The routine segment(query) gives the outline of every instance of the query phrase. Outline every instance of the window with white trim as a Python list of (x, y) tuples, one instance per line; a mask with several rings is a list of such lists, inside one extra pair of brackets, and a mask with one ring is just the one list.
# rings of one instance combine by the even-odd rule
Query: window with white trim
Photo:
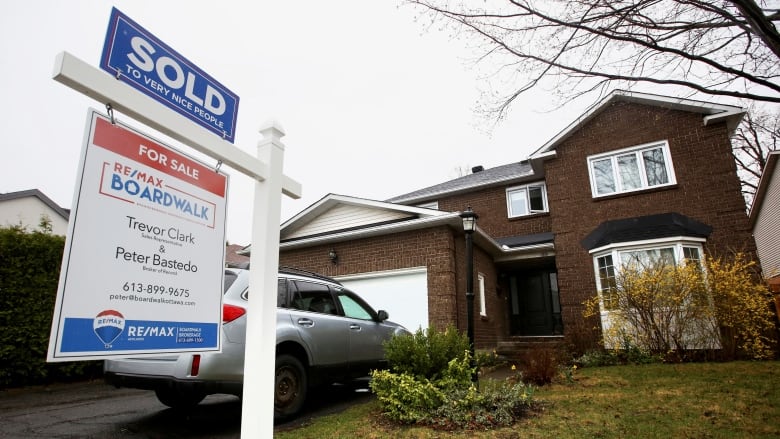
[(614, 247), (598, 253), (594, 256), (594, 263), (596, 270), (596, 281), (602, 313), (617, 308), (615, 289), (617, 276), (616, 272), (620, 267), (631, 265), (642, 267), (648, 267), (658, 263), (671, 264), (677, 264), (687, 260), (701, 266), (702, 245), (698, 242), (680, 241), (672, 241), (664, 243), (659, 243), (619, 247)]
[(588, 165), (593, 196), (598, 197), (672, 185), (676, 183), (668, 142), (661, 141), (588, 157)]
[(486, 310), (485, 289), (485, 279), (484, 274), (478, 273), (478, 287), (480, 302), (480, 316), (485, 317), (487, 316)]
[(506, 190), (507, 205), (508, 215), (510, 218), (533, 214), (547, 212), (548, 210), (546, 194), (546, 187), (544, 183), (537, 183), (527, 185), (508, 188)]

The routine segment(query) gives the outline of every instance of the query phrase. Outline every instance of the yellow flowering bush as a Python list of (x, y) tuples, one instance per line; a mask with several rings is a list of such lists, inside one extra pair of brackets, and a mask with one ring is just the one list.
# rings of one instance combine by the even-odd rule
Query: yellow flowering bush
[(729, 261), (719, 258), (707, 259), (703, 267), (696, 263), (666, 264), (659, 262), (642, 266), (627, 264), (616, 270), (614, 283), (609, 290), (609, 309), (605, 309), (604, 297), (595, 297), (585, 302), (585, 317), (600, 316), (605, 346), (614, 349), (636, 349), (656, 353), (680, 356), (684, 351), (726, 348), (733, 345), (750, 358), (766, 358), (773, 355), (774, 340), (771, 339), (773, 324), (768, 292), (764, 284), (757, 281), (752, 272), (756, 263), (748, 260), (743, 254), (737, 254)]

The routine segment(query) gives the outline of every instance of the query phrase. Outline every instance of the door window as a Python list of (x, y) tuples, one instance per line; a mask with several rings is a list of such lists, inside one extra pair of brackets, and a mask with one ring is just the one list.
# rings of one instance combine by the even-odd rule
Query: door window
[(329, 289), (328, 286), (304, 281), (295, 281), (296, 291), (292, 303), (292, 308), (300, 310), (328, 314), (338, 314), (337, 308)]

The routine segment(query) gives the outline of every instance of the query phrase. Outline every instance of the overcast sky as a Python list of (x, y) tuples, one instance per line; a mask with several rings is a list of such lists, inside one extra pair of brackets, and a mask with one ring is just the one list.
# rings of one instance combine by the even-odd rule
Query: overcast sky
[[(585, 109), (585, 102), (549, 114), (550, 99), (541, 92), (526, 97), (514, 107), (508, 119), (493, 128), (474, 113), (484, 72), (472, 67), (471, 54), (462, 41), (451, 40), (439, 29), (424, 29), (414, 18), (418, 11), (399, 5), (399, 0), (342, 0), (337, 2), (270, 0), (253, 1), (139, 0), (115, 1), (81, 0), (29, 0), (4, 3), (0, 21), (0, 54), (3, 66), (0, 87), (1, 170), (0, 193), (37, 188), (63, 207), (71, 208), (88, 107), (103, 109), (103, 105), (50, 79), (56, 54), (64, 50), (98, 68), (110, 12), (113, 5), (241, 97), (235, 146), (255, 155), (261, 123), (274, 119), (285, 129), (285, 173), (302, 184), (303, 196), (300, 200), (283, 199), (283, 222), (329, 193), (382, 200), (457, 177), (456, 170), (482, 164), (486, 168), (521, 160), (556, 134)], [(227, 238), (231, 243), (248, 244), (251, 233), (251, 206), (254, 182), (229, 167), (230, 184)], [(200, 158), (190, 150), (148, 129), (142, 130)], [(129, 117), (118, 114), (120, 121), (139, 127)]]

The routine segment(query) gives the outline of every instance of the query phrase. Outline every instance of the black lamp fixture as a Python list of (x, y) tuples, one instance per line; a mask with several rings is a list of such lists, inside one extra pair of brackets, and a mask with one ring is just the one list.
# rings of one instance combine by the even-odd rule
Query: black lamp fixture
[(470, 206), (465, 209), (467, 210), (460, 213), (460, 217), (462, 218), (463, 224), (464, 232), (469, 233), (473, 233), (476, 228), (476, 223), (479, 216), (474, 212)]
[[(473, 287), (474, 283), (473, 268), (473, 233), (476, 229), (476, 222), (479, 216), (468, 206), (467, 210), (460, 213), (463, 223), (464, 232), (466, 241), (466, 278), (467, 282), (466, 289), (467, 313), (467, 336), (469, 341), (471, 358), (471, 367), (474, 368), (475, 364), (475, 356), (474, 325), (473, 320), (474, 296)], [(477, 379), (476, 370), (472, 375), (472, 381), (476, 383)]]
[(328, 256), (330, 260), (333, 264), (337, 264), (338, 262), (338, 254), (337, 254), (335, 249), (333, 248), (331, 248), (328, 253)]

